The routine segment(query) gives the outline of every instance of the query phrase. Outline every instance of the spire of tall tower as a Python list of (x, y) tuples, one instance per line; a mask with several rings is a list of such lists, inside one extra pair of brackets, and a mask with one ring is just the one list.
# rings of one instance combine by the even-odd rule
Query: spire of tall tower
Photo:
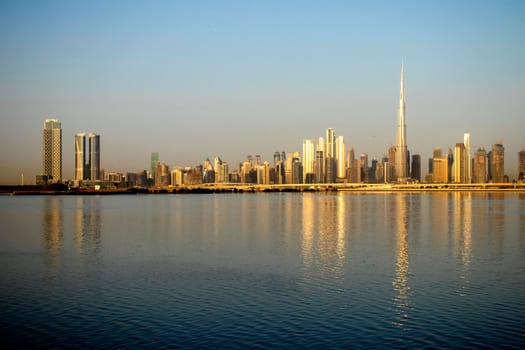
[(404, 107), (404, 59), (402, 59), (401, 76), (401, 80), (400, 78), (401, 83), (400, 94), (400, 108), (402, 103)]

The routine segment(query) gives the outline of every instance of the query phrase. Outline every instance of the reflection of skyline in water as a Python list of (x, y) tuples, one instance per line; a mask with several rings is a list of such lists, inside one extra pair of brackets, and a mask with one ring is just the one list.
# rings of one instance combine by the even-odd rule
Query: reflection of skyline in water
[(46, 260), (47, 265), (51, 270), (56, 271), (59, 267), (60, 261), (59, 257), (63, 242), (62, 199), (57, 196), (46, 196), (44, 199), (44, 206), (42, 220), (42, 244), (44, 249), (47, 253)]
[(459, 278), (461, 282), (460, 289), (458, 293), (463, 296), (467, 293), (470, 283), (470, 268), (472, 257), (472, 194), (469, 192), (454, 192), (452, 195), (452, 210), (453, 224), (452, 231), (454, 238), (456, 253), (462, 267)]
[(302, 251), (304, 271), (305, 275), (314, 280), (319, 279), (331, 278), (342, 282), (344, 275), (345, 254), (347, 249), (346, 244), (346, 217), (347, 207), (346, 198), (344, 194), (320, 196), (314, 194), (303, 194), (302, 199)]
[(74, 245), (77, 252), (80, 256), (87, 253), (98, 252), (101, 248), (101, 225), (100, 198), (91, 197), (82, 197), (80, 196), (76, 198), (74, 218), (75, 232)]

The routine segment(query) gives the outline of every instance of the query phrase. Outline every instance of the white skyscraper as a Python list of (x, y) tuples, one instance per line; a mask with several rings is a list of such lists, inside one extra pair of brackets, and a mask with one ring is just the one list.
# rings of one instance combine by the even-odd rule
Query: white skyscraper
[(303, 142), (303, 183), (315, 183), (315, 170), (314, 166), (315, 158), (315, 140), (311, 139), (304, 139)]
[(472, 181), (472, 162), (470, 144), (470, 133), (466, 132), (464, 134), (465, 156), (465, 183), (471, 183)]
[(404, 181), (407, 177), (407, 154), (406, 131), (405, 108), (404, 83), (404, 64), (402, 64), (401, 75), (401, 80), (400, 97), (398, 111), (398, 121), (396, 146), (395, 163), (395, 175), (398, 181)]
[(61, 181), (62, 177), (62, 134), (61, 123), (56, 119), (46, 119), (45, 122), (43, 132), (43, 175), (45, 175), (52, 178), (53, 182)]
[(343, 136), (338, 136), (336, 140), (336, 150), (335, 154), (336, 160), (336, 176), (338, 179), (342, 179), (346, 178), (346, 147)]

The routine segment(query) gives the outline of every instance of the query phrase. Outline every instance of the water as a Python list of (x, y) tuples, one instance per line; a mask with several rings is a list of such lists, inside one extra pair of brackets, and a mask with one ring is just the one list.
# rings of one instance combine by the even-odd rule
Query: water
[(0, 197), (0, 328), (3, 348), (324, 348), (521, 347), (525, 341), (525, 195), (513, 193), (329, 194), (271, 194)]

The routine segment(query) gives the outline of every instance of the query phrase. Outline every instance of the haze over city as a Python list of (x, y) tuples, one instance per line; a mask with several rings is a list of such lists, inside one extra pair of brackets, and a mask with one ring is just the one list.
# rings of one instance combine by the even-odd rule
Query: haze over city
[(500, 141), (505, 145), (505, 172), (513, 179), (517, 174), (517, 153), (525, 144), (525, 5), (522, 1), (436, 2), (376, 2), (371, 5), (342, 1), (316, 2), (255, 2), (243, 1), (205, 2), (96, 2), (74, 3), (58, 1), (49, 3), (31, 2), (0, 2), (0, 63), (0, 117), (2, 121), (0, 152), (0, 183), (19, 183), (22, 172), (30, 183), (42, 170), (42, 130), (44, 118), (59, 118), (63, 127), (63, 178), (73, 178), (74, 135), (79, 132), (94, 132), (101, 135), (101, 166), (109, 171), (137, 171), (149, 168), (151, 151), (159, 152), (162, 161), (174, 166), (196, 165), (216, 155), (233, 165), (250, 154), (270, 160), (274, 151), (301, 151), (303, 139), (319, 137), (329, 127), (345, 137), (346, 146), (380, 159), (396, 141), (397, 113), (401, 60), (404, 56), (407, 139), (408, 149), (423, 159), (423, 174), (434, 147), (451, 148), (469, 131), (473, 149)]

